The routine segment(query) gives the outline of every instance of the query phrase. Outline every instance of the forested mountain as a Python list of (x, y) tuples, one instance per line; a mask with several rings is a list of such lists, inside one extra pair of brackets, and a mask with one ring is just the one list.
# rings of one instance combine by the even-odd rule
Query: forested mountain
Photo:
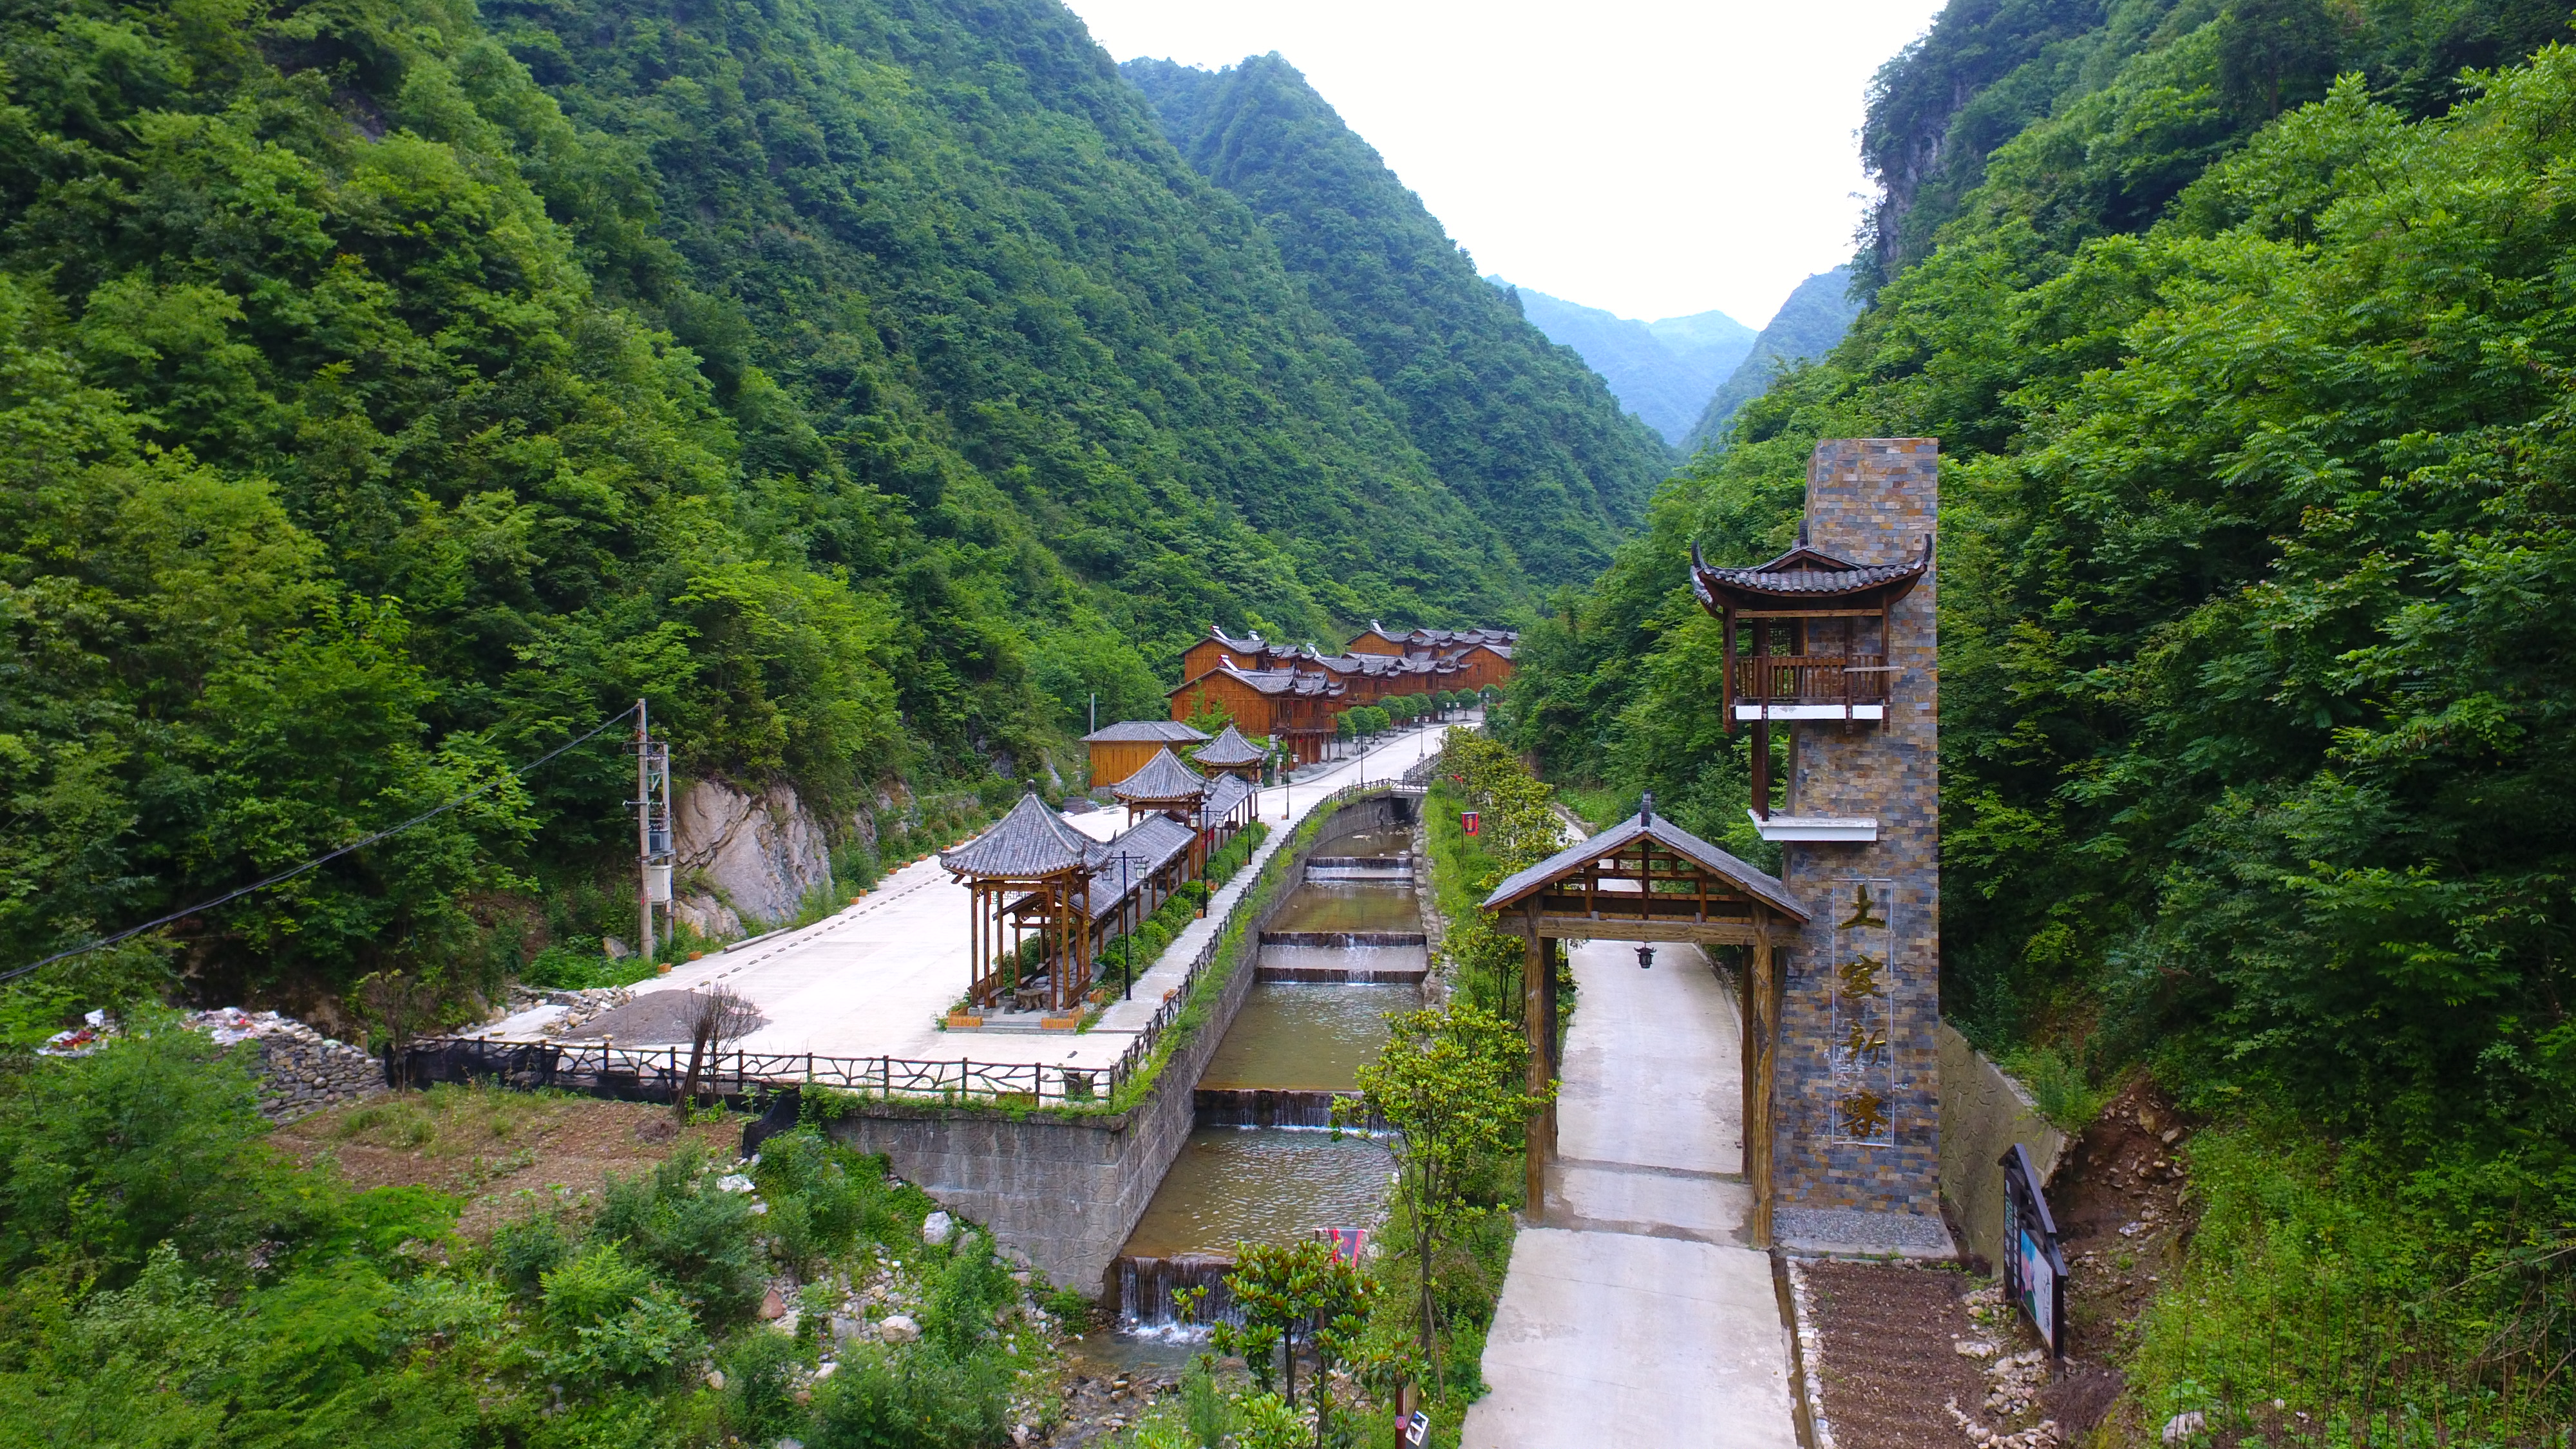
[[(205, 5), (74, 1), (0, 16), (0, 432), (0, 619), (0, 960), (12, 961), (231, 887), (412, 814), (648, 695), (686, 773), (787, 779), (841, 823), (891, 780), (1033, 778), (1094, 689), (1106, 714), (1152, 712), (1177, 648), (1209, 623), (1321, 638), (1341, 620), (1508, 620), (1529, 588), (1507, 530), (1557, 569), (1606, 551), (1658, 472), (1658, 448), (1552, 351), (1523, 374), (1480, 354), (1498, 411), (1481, 473), (1459, 468), (1460, 430), (1429, 426), (1452, 392), (1431, 360), (1380, 385), (1384, 337), (1354, 346), (1245, 205), (1187, 166), (1077, 21), (1052, 0), (920, 4), (850, 0), (711, 11), (650, 1)], [(631, 842), (616, 751), (593, 748), (391, 843), (179, 929), (187, 964), (227, 990), (334, 991), (372, 966), (480, 971), (542, 936), (531, 890)], [(65, 1004), (91, 988), (51, 973)]]
[(1645, 323), (1513, 285), (1494, 275), (1486, 280), (1514, 293), (1526, 317), (1557, 344), (1573, 348), (1604, 381), (1622, 406), (1655, 429), (1669, 444), (1682, 444), (1716, 388), (1730, 376), (1753, 346), (1756, 331), (1717, 310)]
[(1853, 267), (1845, 266), (1804, 279), (1748, 348), (1740, 362), (1705, 400), (1680, 445), (1687, 454), (1716, 441), (1744, 403), (1766, 391), (1783, 369), (1827, 354), (1842, 340), (1860, 306), (1851, 296)]
[[(1657, 496), (1650, 528), (1577, 605), (1524, 636), (1514, 731), (1558, 772), (1656, 792), (1659, 807), (1745, 849), (1743, 735), (1727, 741), (1708, 702), (1719, 644), (1684, 580), (1693, 539), (1717, 562), (1758, 561), (1791, 541), (1807, 456), (1819, 436), (1933, 436), (1942, 442), (1943, 988), (1946, 1013), (1995, 1050), (2046, 1051), (2097, 1083), (2144, 1064), (2184, 1102), (2265, 1144), (2195, 1241), (2193, 1268), (2141, 1327), (2149, 1428), (2226, 1372), (2281, 1386), (2360, 1340), (2316, 1340), (2267, 1365), (2227, 1356), (2292, 1313), (2416, 1314), (2428, 1358), (2470, 1392), (2512, 1267), (2576, 1223), (2576, 897), (2576, 733), (2576, 520), (2568, 494), (2576, 314), (2564, 273), (2576, 231), (2562, 181), (2576, 158), (2576, 51), (2529, 48), (2562, 32), (2558, 8), (2462, 3), (2344, 9), (2256, 0), (2228, 7), (2125, 3), (1989, 84), (1940, 41), (1994, 8), (1961, 2), (1880, 80), (1879, 98), (1965, 93), (1966, 107), (1909, 121), (1956, 138), (1965, 115), (2031, 116), (1969, 168), (1966, 149), (1944, 153), (1957, 194), (1937, 228), (1920, 166), (1886, 281), (1838, 348), (1745, 406), (1727, 451), (1702, 455)], [(2455, 79), (2451, 67), (2482, 56), (2509, 68)]]
[(1522, 319), (1507, 297), (1488, 286), (1421, 203), (1288, 63), (1272, 53), (1214, 73), (1159, 60), (1129, 60), (1122, 72), (1153, 101), (1165, 131), (1196, 170), (1250, 207), (1315, 306), (1355, 342), (1398, 419), (1448, 488), (1498, 527), (1535, 581), (1575, 583), (1594, 575), (1641, 516), (1645, 498), (1671, 467), (1671, 454), (1650, 430), (1622, 412), (1599, 378)]

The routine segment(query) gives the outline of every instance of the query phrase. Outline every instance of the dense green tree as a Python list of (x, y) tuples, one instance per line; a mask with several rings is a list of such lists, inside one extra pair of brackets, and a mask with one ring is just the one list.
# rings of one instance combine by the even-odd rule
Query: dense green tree
[[(483, 985), (532, 940), (530, 894), (576, 882), (621, 850), (629, 783), (613, 737), (519, 781), (498, 773), (647, 697), (684, 774), (789, 781), (841, 832), (890, 780), (1037, 778), (1095, 695), (1111, 717), (1161, 712), (1159, 676), (1210, 621), (1327, 638), (1339, 619), (1509, 616), (1525, 585), (1487, 497), (1453, 490), (1410, 441), (1406, 411), (1290, 273), (1247, 208), (1184, 165), (1137, 96), (1060, 5), (808, 5), (715, 14), (645, 3), (105, 4), (0, 9), (0, 879), (0, 965), (250, 882), (482, 786), (473, 806), (176, 930), (176, 965), (210, 994), (264, 993), (310, 1010), (371, 970)], [(149, 960), (121, 956), (116, 981), (148, 989)]]
[[(2056, 228), (2066, 191), (2029, 184), (2066, 145), (2058, 117), (1996, 150), (1988, 184), (1927, 257), (1887, 284), (1844, 347), (1751, 405), (1727, 454), (1702, 458), (1657, 499), (1648, 534), (1523, 640), (1510, 728), (1559, 770), (1653, 788), (1687, 818), (1712, 822), (1741, 809), (1741, 766), (1709, 710), (1716, 638), (1682, 578), (1691, 540), (1726, 562), (1758, 559), (1788, 541), (1808, 450), (1820, 436), (1931, 435), (1943, 440), (1944, 1008), (1987, 1041), (2050, 1033), (2108, 1064), (2150, 1054), (2203, 1106), (2264, 1101), (2386, 1150), (2444, 1210), (2546, 1218), (2576, 1199), (2565, 964), (2570, 921), (2565, 715), (2568, 430), (2564, 356), (2576, 333), (2558, 270), (2570, 238), (2553, 189), (2569, 145), (2556, 119), (2576, 93), (2576, 53), (2551, 48), (2438, 118), (2375, 100), (2357, 75), (2199, 173), (2143, 233)], [(2220, 16), (2125, 70), (2101, 95), (2135, 99), (2189, 66), (2214, 65), (2233, 21)]]

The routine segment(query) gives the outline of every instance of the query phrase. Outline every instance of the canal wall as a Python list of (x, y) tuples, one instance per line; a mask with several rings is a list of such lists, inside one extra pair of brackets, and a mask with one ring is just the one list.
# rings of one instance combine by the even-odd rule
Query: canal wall
[(1411, 824), (1414, 800), (1384, 792), (1347, 800), (1291, 858), (1265, 863), (1260, 875), (1277, 881), (1262, 908), (1243, 922), (1242, 955), (1193, 1036), (1173, 1054), (1139, 1103), (1120, 1113), (1080, 1114), (923, 1106), (896, 1101), (859, 1101), (829, 1123), (833, 1138), (861, 1152), (885, 1154), (898, 1174), (919, 1185), (948, 1208), (987, 1227), (1003, 1249), (1045, 1273), (1051, 1281), (1100, 1297), (1117, 1294), (1112, 1265), (1196, 1123), (1196, 1085), (1257, 978), (1261, 933), (1299, 883), (1312, 856), (1335, 854), (1334, 843), (1360, 832)]

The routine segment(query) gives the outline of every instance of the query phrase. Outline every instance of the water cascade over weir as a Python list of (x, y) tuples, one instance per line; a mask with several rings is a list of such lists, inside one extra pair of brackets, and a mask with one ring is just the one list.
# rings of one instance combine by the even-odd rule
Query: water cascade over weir
[(1429, 962), (1413, 881), (1411, 831), (1395, 827), (1326, 839), (1308, 859), (1301, 881), (1263, 931), (1255, 984), (1196, 1086), (1194, 1131), (1135, 1227), (1113, 1271), (1122, 1332), (1153, 1331), (1174, 1326), (1173, 1293), (1205, 1286), (1210, 1291), (1196, 1317), (1203, 1323), (1231, 1315), (1221, 1279), (1232, 1268), (1236, 1243), (1289, 1243), (1323, 1228), (1375, 1228), (1383, 1213), (1393, 1164), (1386, 1145), (1366, 1135), (1329, 1131), (1334, 1098), (1356, 1092), (1358, 1068), (1375, 1058), (1387, 1037), (1386, 1016), (1418, 1007)]

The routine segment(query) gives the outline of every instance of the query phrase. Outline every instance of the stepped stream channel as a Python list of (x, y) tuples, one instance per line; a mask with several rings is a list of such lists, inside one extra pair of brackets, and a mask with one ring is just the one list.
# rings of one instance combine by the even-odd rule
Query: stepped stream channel
[(1238, 1242), (1285, 1244), (1324, 1228), (1377, 1228), (1387, 1200), (1393, 1158), (1373, 1136), (1329, 1130), (1334, 1096), (1356, 1092), (1358, 1068), (1376, 1057), (1388, 1036), (1387, 1016), (1418, 1007), (1427, 966), (1424, 928), (1413, 883), (1411, 831), (1395, 827), (1332, 839), (1307, 861), (1303, 878), (1263, 932), (1255, 984), (1196, 1086), (1194, 1130), (1130, 1235), (1114, 1268), (1119, 1326), (1076, 1351), (1099, 1371), (1183, 1360), (1196, 1334), (1175, 1323), (1173, 1292), (1208, 1287), (1198, 1320), (1209, 1323), (1230, 1312), (1222, 1282)]

